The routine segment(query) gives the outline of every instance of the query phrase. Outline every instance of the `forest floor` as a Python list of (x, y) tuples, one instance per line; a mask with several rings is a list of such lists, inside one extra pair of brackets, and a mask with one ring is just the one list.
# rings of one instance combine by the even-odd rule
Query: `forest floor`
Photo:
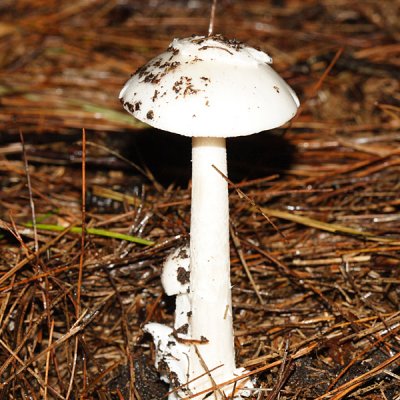
[[(141, 330), (148, 320), (173, 325), (174, 299), (164, 295), (160, 281), (163, 260), (173, 249), (188, 241), (190, 217), (190, 139), (148, 128), (123, 111), (117, 95), (130, 74), (152, 57), (166, 49), (173, 38), (207, 33), (210, 7), (206, 1), (46, 0), (1, 0), (0, 9), (0, 399), (113, 399), (162, 400), (168, 390), (152, 366), (155, 354), (152, 339)], [(228, 141), (232, 237), (231, 260), (235, 338), (238, 364), (253, 372), (256, 389), (252, 399), (306, 400), (343, 399), (400, 400), (400, 26), (397, 1), (307, 0), (221, 0), (217, 8), (214, 31), (262, 49), (274, 58), (274, 67), (297, 92), (302, 104), (297, 117), (283, 128)]]

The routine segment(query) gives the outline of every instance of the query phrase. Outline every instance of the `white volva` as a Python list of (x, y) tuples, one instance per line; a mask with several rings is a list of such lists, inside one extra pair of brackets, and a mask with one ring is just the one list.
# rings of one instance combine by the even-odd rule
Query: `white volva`
[[(161, 281), (168, 295), (176, 295), (176, 312), (174, 329), (155, 323), (148, 324), (144, 329), (152, 334), (157, 351), (156, 364), (168, 365), (169, 373), (162, 372), (162, 377), (169, 382), (175, 391), (169, 395), (169, 400), (174, 400), (204, 391), (203, 395), (195, 398), (221, 399), (225, 396), (237, 399), (241, 396), (249, 396), (252, 383), (248, 379), (237, 382), (235, 394), (231, 397), (232, 385), (223, 388), (222, 383), (241, 375), (245, 370), (235, 367), (230, 277), (229, 240), (229, 211), (227, 182), (214, 166), (225, 176), (227, 171), (225, 138), (248, 135), (282, 125), (296, 114), (299, 102), (294, 92), (270, 66), (272, 59), (266, 54), (235, 40), (227, 40), (218, 34), (210, 37), (198, 36), (174, 40), (165, 52), (154, 58), (135, 72), (125, 85), (120, 94), (120, 99), (125, 109), (142, 121), (154, 127), (187, 136), (192, 137), (192, 197), (189, 259), (185, 259), (185, 253), (178, 249), (167, 259)], [(210, 398), (206, 392), (216, 384), (222, 386)]]

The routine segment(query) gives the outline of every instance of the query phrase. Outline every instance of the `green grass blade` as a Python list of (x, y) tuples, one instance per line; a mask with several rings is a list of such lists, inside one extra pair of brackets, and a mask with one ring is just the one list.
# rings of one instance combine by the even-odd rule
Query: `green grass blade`
[[(100, 236), (113, 238), (121, 240), (125, 240), (131, 242), (138, 243), (136, 244), (146, 245), (150, 246), (155, 244), (155, 242), (134, 236), (129, 235), (111, 231), (103, 229), (93, 228), (86, 228), (85, 231), (87, 234)], [(69, 228), (63, 226), (50, 224), (36, 224), (36, 228), (38, 229), (50, 231), (62, 231), (66, 229), (73, 233), (82, 234), (82, 228), (74, 226)], [(33, 227), (33, 223), (27, 223), (23, 225), (29, 228)]]

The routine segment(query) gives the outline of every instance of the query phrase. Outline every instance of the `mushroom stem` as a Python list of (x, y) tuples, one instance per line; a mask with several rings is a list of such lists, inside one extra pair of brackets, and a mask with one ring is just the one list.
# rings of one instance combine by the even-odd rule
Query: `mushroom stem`
[[(190, 332), (192, 339), (199, 340), (207, 339), (207, 343), (197, 344), (197, 350), (191, 345), (189, 380), (204, 375), (201, 379), (196, 379), (190, 386), (191, 391), (195, 393), (232, 377), (235, 370), (235, 364), (231, 296), (229, 240), (229, 208), (227, 183), (213, 167), (214, 164), (223, 174), (227, 175), (226, 144), (225, 138), (207, 137), (193, 137), (192, 142), (192, 195), (190, 245), (190, 285), (191, 317)], [(219, 366), (216, 370), (211, 372), (212, 378), (205, 371), (205, 365), (209, 371)]]

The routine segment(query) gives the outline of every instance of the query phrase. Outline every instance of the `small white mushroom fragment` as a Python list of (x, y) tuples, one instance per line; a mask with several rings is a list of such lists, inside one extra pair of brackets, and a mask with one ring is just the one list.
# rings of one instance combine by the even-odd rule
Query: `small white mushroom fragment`
[[(176, 295), (176, 304), (174, 329), (158, 323), (150, 323), (145, 325), (144, 330), (150, 333), (153, 337), (157, 349), (156, 356), (156, 367), (160, 370), (162, 379), (166, 382), (170, 384), (171, 388), (179, 387), (187, 381), (189, 369), (189, 357), (190, 347), (181, 340), (190, 337), (189, 326), (190, 305), (189, 292), (189, 278), (190, 274), (189, 269), (190, 260), (189, 255), (189, 248), (185, 246), (176, 249), (168, 256), (164, 263), (161, 280), (165, 293), (169, 296)], [(178, 399), (185, 394), (185, 388), (174, 392), (169, 395), (169, 400), (174, 400)]]
[(175, 320), (174, 327), (176, 335), (180, 338), (190, 338), (189, 326), (189, 316), (191, 311), (189, 294), (190, 288), (189, 290), (190, 273), (189, 269), (190, 265), (189, 251), (189, 247), (185, 246), (176, 249), (168, 256), (164, 264), (162, 273), (161, 280), (165, 293), (169, 296), (176, 295), (176, 299)]
[[(154, 58), (134, 73), (120, 93), (120, 99), (124, 107), (138, 119), (154, 127), (187, 136), (192, 137), (192, 194), (190, 240), (190, 282), (189, 305), (185, 304), (181, 308), (190, 307), (188, 336), (194, 344), (189, 344), (188, 363), (188, 375), (179, 375), (191, 393), (203, 392), (216, 384), (222, 386), (209, 397), (206, 393), (198, 398), (220, 399), (232, 391), (232, 385), (224, 386), (220, 384), (237, 376), (235, 362), (232, 317), (230, 271), (228, 188), (226, 180), (215, 170), (214, 165), (223, 175), (227, 175), (226, 147), (225, 138), (248, 135), (280, 126), (292, 118), (296, 113), (299, 102), (294, 92), (286, 83), (269, 65), (272, 61), (268, 55), (235, 40), (227, 40), (218, 34), (210, 37), (197, 36), (174, 40), (165, 52)], [(239, 381), (237, 387), (241, 389), (231, 397), (236, 397), (242, 393), (243, 383)]]
[[(186, 382), (188, 378), (189, 364), (189, 347), (177, 341), (174, 335), (174, 330), (171, 328), (165, 325), (157, 323), (149, 323), (144, 326), (143, 330), (151, 334), (153, 338), (156, 348), (156, 357), (155, 364), (161, 375), (161, 379), (167, 383), (169, 383), (171, 388), (178, 388), (182, 382)], [(169, 400), (178, 400), (186, 394), (184, 388), (181, 390), (177, 390), (169, 395)]]

